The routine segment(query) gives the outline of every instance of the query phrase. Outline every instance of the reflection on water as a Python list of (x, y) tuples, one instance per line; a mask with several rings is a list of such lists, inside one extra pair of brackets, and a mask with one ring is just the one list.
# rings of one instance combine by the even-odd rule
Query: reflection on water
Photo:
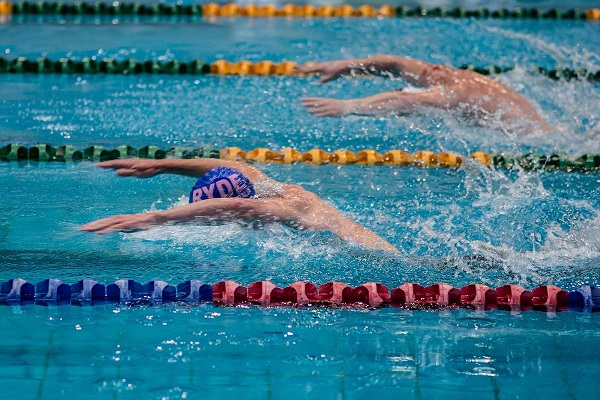
[[(182, 398), (201, 393), (209, 398), (224, 390), (230, 393), (250, 393), (250, 398), (279, 397), (305, 397), (315, 393), (325, 397), (360, 398), (371, 394), (416, 393), (428, 398), (461, 398), (466, 387), (489, 394), (489, 398), (512, 398), (569, 391), (576, 397), (599, 390), (591, 379), (585, 388), (576, 382), (592, 376), (591, 362), (597, 357), (598, 325), (594, 318), (583, 321), (574, 313), (554, 315), (533, 312), (517, 315), (501, 312), (478, 313), (465, 310), (438, 312), (390, 310), (370, 311), (219, 308), (208, 306), (197, 308), (52, 308), (36, 307), (14, 315), (9, 307), (0, 307), (2, 325), (9, 320), (31, 328), (10, 339), (13, 345), (0, 355), (2, 376), (21, 379), (20, 395), (46, 393), (49, 398), (58, 391), (65, 395), (84, 391), (89, 398), (105, 398), (108, 393), (123, 398)], [(10, 396), (18, 387), (8, 384), (4, 392)], [(526, 376), (529, 385), (515, 384)], [(584, 353), (587, 357), (576, 359), (572, 355)]]

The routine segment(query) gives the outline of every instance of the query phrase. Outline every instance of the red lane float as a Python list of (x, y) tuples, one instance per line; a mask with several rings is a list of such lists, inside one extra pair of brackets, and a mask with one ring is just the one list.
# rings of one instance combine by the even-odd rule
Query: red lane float
[(289, 286), (291, 288), (295, 291), (296, 295), (296, 305), (300, 306), (304, 306), (309, 305), (314, 297), (318, 292), (318, 288), (312, 283), (304, 281), (305, 282), (296, 282)]
[(544, 285), (536, 287), (532, 291), (532, 301), (534, 309), (540, 311), (564, 311), (569, 309), (569, 293), (556, 286), (550, 285)]
[(348, 305), (357, 306), (361, 305), (373, 307), (379, 307), (390, 302), (389, 288), (379, 283), (369, 282), (353, 288), (340, 282), (330, 282), (317, 287), (309, 282), (297, 282), (285, 288), (280, 288), (269, 281), (260, 281), (249, 284), (245, 293), (242, 286), (232, 281), (224, 281), (213, 285), (213, 302), (228, 305), (234, 305), (246, 302), (267, 307), (281, 305), (303, 306), (308, 305), (330, 305), (341, 306)]
[(496, 301), (497, 297), (496, 291), (485, 285), (481, 284), (470, 284), (460, 289), (460, 299), (462, 307), (467, 308), (490, 310), (497, 307)]
[(248, 286), (247, 297), (249, 303), (258, 304), (266, 307), (286, 305), (297, 305), (297, 297), (296, 290), (291, 287), (280, 288), (269, 281), (259, 281), (253, 283)]
[(460, 290), (453, 287), (447, 284), (435, 284), (425, 288), (425, 298), (424, 303), (433, 308), (437, 308), (456, 307), (460, 306), (461, 296)]
[(518, 285), (512, 284), (509, 284), (496, 288), (497, 297), (497, 304), (499, 309), (508, 311), (531, 310), (533, 306), (532, 299), (533, 295), (531, 291), (525, 289)]
[(247, 288), (233, 281), (222, 281), (212, 285), (212, 291), (213, 289), (212, 298), (213, 302), (217, 304), (230, 305), (235, 305), (245, 303), (247, 300)]
[(389, 288), (382, 284), (374, 282), (368, 282), (359, 286), (354, 290), (359, 289), (362, 294), (360, 301), (362, 303), (372, 307), (379, 307), (390, 302)]
[(314, 294), (311, 299), (318, 304), (325, 305), (333, 305), (337, 306), (341, 305), (344, 301), (343, 296), (343, 291), (347, 288), (349, 288), (349, 286), (341, 282), (329, 282), (319, 286), (318, 294)]
[(397, 307), (418, 306), (425, 298), (425, 288), (422, 286), (415, 283), (405, 283), (399, 287), (392, 290), (390, 304), (391, 302), (392, 307)]
[(406, 283), (390, 292), (388, 286), (375, 282), (368, 282), (356, 287), (351, 287), (341, 282), (330, 282), (317, 286), (309, 282), (296, 282), (282, 289), (269, 281), (260, 281), (249, 284), (247, 288), (233, 281), (222, 281), (213, 285), (212, 299), (214, 303), (226, 305), (236, 305), (246, 303), (256, 304), (267, 307), (283, 305), (298, 306), (314, 305), (333, 306), (360, 306), (379, 307), (389, 304), (393, 307), (434, 308), (460, 307), (483, 310), (489, 310), (497, 308), (504, 310), (519, 310), (562, 311), (569, 309), (569, 293), (555, 286), (549, 285), (539, 286), (530, 291), (516, 284), (507, 284), (494, 289), (482, 284), (471, 284), (458, 289), (446, 284), (436, 284), (426, 287), (413, 283)]

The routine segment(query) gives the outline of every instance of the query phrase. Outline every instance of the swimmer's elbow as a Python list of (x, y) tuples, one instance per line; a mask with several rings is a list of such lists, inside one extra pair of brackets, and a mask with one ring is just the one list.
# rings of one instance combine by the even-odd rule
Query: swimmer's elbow
[(256, 208), (254, 204), (252, 204), (251, 199), (235, 198), (230, 198), (228, 201), (228, 211), (236, 216), (241, 219), (253, 219), (256, 213)]
[(267, 204), (262, 201), (255, 199), (250, 199), (237, 198), (233, 199), (230, 199), (229, 210), (231, 214), (235, 215), (237, 219), (248, 221), (254, 220), (255, 221), (260, 221), (265, 223), (278, 222), (282, 219), (280, 213), (279, 208), (274, 204)]
[(404, 59), (406, 58), (400, 56), (387, 54), (378, 54), (371, 57), (370, 58), (371, 60), (384, 63), (394, 63)]
[(398, 56), (394, 55), (384, 54), (378, 54), (371, 57), (370, 58), (371, 63), (376, 66), (380, 69), (391, 72), (397, 73), (402, 71), (407, 60), (405, 57)]
[(387, 243), (383, 246), (382, 250), (388, 252), (399, 254), (400, 252), (397, 248), (389, 243), (385, 242)]
[(396, 57), (391, 55), (385, 54), (376, 54), (376, 55), (369, 57), (372, 61), (380, 61), (382, 62), (389, 61), (395, 58)]

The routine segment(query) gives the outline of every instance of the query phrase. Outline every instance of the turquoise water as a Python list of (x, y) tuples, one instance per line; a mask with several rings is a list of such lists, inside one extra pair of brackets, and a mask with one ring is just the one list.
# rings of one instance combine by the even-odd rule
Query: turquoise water
[[(459, 288), (474, 281), (496, 286), (510, 281), (533, 287), (540, 284), (559, 284), (572, 291), (584, 283), (594, 284), (598, 278), (597, 262), (600, 255), (597, 231), (600, 205), (598, 174), (581, 175), (561, 173), (518, 173), (492, 172), (474, 162), (460, 170), (347, 166), (264, 166), (262, 170), (279, 180), (298, 183), (321, 196), (356, 220), (379, 233), (401, 250), (401, 255), (395, 256), (360, 249), (342, 242), (328, 233), (298, 232), (276, 225), (257, 230), (236, 224), (214, 227), (180, 226), (163, 227), (143, 232), (98, 237), (76, 230), (80, 224), (115, 214), (166, 208), (185, 203), (194, 178), (162, 176), (146, 180), (117, 178), (113, 173), (97, 169), (90, 163), (23, 165), (2, 163), (0, 185), (20, 189), (7, 191), (2, 207), (0, 248), (3, 254), (3, 278), (21, 276), (33, 282), (54, 276), (70, 283), (88, 276), (108, 283), (115, 279), (128, 278), (145, 282), (158, 279), (174, 283), (192, 278), (212, 282), (230, 278), (244, 284), (269, 278), (283, 286), (298, 280), (321, 282), (340, 280), (357, 285), (369, 281), (380, 281), (390, 286), (412, 281), (427, 285), (445, 280)], [(472, 262), (473, 256), (484, 256), (487, 262)]]
[(315, 119), (301, 108), (299, 99), (304, 96), (346, 98), (369, 95), (406, 86), (403, 81), (380, 79), (345, 79), (317, 87), (312, 80), (293, 78), (224, 77), (104, 76), (4, 76), (0, 112), (6, 141), (117, 145), (124, 142), (138, 146), (152, 144), (257, 147), (279, 148), (289, 146), (306, 151), (315, 146), (331, 150), (342, 148), (373, 148), (384, 151), (395, 147), (412, 151), (421, 148), (469, 153), (482, 149), (490, 152), (534, 150), (543, 152), (562, 151), (567, 153), (600, 152), (597, 108), (600, 98), (597, 88), (586, 81), (556, 82), (530, 71), (533, 66), (599, 69), (598, 48), (600, 34), (596, 23), (580, 21), (440, 20), (433, 19), (347, 20), (226, 19), (199, 23), (131, 23), (114, 25), (105, 23), (23, 24), (0, 25), (0, 48), (5, 57), (96, 58), (176, 60), (187, 62), (196, 58), (211, 62), (221, 58), (232, 61), (289, 60), (299, 63), (386, 53), (407, 55), (429, 61), (458, 66), (465, 64), (515, 66), (515, 70), (498, 78), (528, 97), (544, 118), (558, 128), (555, 133), (542, 138), (532, 135), (518, 136), (466, 126), (444, 113), (418, 117), (390, 119)]
[[(193, 278), (212, 283), (229, 278), (243, 284), (269, 279), (281, 287), (302, 279), (321, 284), (333, 280), (355, 285), (374, 280), (395, 288), (405, 282), (499, 285), (516, 282), (530, 289), (541, 284), (556, 284), (567, 290), (600, 283), (600, 175), (588, 174), (491, 170), (468, 160), (459, 170), (353, 166), (259, 165), (272, 178), (302, 185), (399, 247), (400, 255), (381, 254), (344, 243), (328, 233), (297, 232), (275, 225), (256, 230), (244, 225), (162, 227), (143, 232), (97, 236), (81, 233), (77, 226), (103, 216), (172, 207), (185, 202), (194, 179), (165, 175), (145, 180), (124, 179), (86, 163), (0, 163), (0, 282), (19, 276), (33, 283), (52, 277), (71, 283), (88, 277), (106, 284), (118, 279), (161, 280), (174, 284)], [(148, 22), (107, 24), (93, 22), (0, 25), (0, 48), (6, 57), (113, 57), (121, 59), (290, 60), (299, 62), (382, 53), (405, 54), (435, 62), (516, 65), (517, 69), (498, 78), (528, 97), (558, 131), (543, 137), (467, 126), (446, 112), (417, 117), (316, 119), (299, 107), (300, 96), (352, 97), (405, 86), (400, 80), (346, 79), (317, 87), (312, 79), (232, 77), (0, 75), (0, 145), (11, 143), (89, 146), (225, 146), (311, 149), (444, 150), (466, 155), (479, 150), (490, 152), (561, 151), (573, 156), (600, 152), (597, 108), (600, 104), (599, 86), (577, 81), (557, 83), (528, 71), (533, 66), (600, 69), (599, 29), (597, 23), (541, 21), (399, 20), (304, 21), (240, 19), (181, 24)], [(598, 397), (597, 368), (600, 323), (596, 315), (575, 313), (443, 311), (220, 308), (207, 305), (198, 307), (0, 307), (0, 329), (4, 330), (0, 367), (1, 397), (49, 399), (76, 396), (87, 398), (314, 398), (361, 399), (368, 396), (447, 399), (475, 396), (486, 399)]]
[(502, 312), (477, 313), (464, 310), (445, 312), (416, 312), (387, 309), (375, 311), (350, 311), (241, 308), (217, 308), (208, 306), (197, 308), (53, 308), (38, 307), (15, 313), (8, 307), (0, 308), (3, 324), (13, 329), (26, 328), (12, 338), (0, 356), (4, 398), (61, 398), (68, 397), (134, 399), (228, 398), (235, 396), (249, 399), (316, 398), (362, 399), (368, 396), (415, 398), (462, 399), (466, 394), (483, 399), (510, 399), (543, 396), (553, 398), (594, 398), (600, 389), (594, 378), (598, 354), (598, 325), (596, 316), (568, 313), (551, 316), (535, 312), (518, 315)]

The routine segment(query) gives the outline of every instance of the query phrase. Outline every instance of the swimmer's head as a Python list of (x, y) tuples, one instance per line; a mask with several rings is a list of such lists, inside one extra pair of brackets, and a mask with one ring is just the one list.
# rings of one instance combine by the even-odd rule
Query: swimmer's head
[(200, 177), (190, 192), (189, 201), (191, 203), (206, 199), (217, 198), (239, 197), (244, 198), (251, 198), (256, 194), (250, 181), (241, 173), (231, 168), (223, 167), (219, 167), (209, 171)]

